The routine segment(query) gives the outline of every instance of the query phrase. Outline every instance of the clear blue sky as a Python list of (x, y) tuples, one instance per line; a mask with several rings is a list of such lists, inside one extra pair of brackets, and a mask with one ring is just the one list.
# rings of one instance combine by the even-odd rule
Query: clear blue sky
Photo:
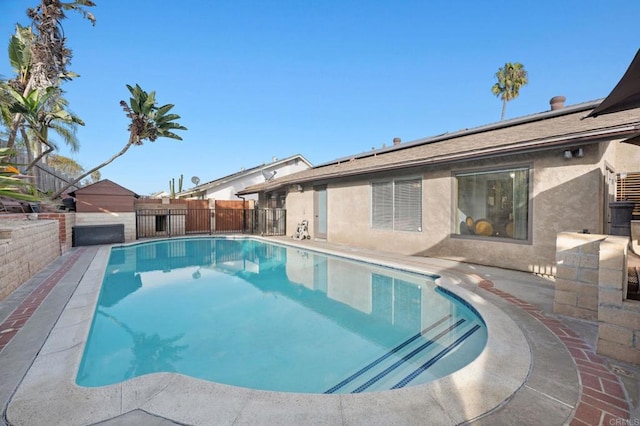
[[(128, 140), (127, 120), (118, 102), (129, 97), (125, 84), (139, 84), (147, 91), (156, 90), (159, 104), (172, 103), (188, 131), (182, 132), (183, 142), (162, 138), (131, 150), (101, 171), (103, 176), (141, 195), (168, 189), (168, 180), (185, 175), (185, 189), (191, 187), (190, 177), (198, 175), (203, 183), (250, 167), (300, 153), (314, 165), (391, 144), (395, 136), (404, 142), (499, 121), (502, 102), (490, 92), (496, 70), (506, 62), (523, 62), (531, 81), (507, 107), (506, 119), (548, 110), (551, 96), (566, 95), (568, 105), (604, 98), (617, 83), (640, 46), (640, 0), (539, 0), (534, 2), (419, 0), (288, 0), (284, 1), (244, 0), (190, 0), (166, 3), (155, 0), (96, 0), (97, 7), (91, 8), (98, 21), (95, 28), (78, 14), (70, 13), (63, 27), (74, 55), (70, 69), (82, 76), (64, 85), (71, 109), (87, 123), (79, 129), (80, 153), (71, 154), (61, 146), (61, 151), (89, 169), (119, 151)], [(39, 0), (0, 0), (0, 34), (6, 46), (16, 23), (29, 24), (25, 10), (38, 4)], [(0, 76), (12, 76), (6, 55), (0, 62)]]

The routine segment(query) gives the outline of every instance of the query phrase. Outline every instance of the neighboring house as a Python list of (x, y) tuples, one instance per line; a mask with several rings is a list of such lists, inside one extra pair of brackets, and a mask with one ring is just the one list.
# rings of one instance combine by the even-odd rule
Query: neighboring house
[[(200, 184), (194, 187), (176, 194), (176, 198), (189, 199), (234, 200), (241, 200), (235, 195), (241, 190), (249, 186), (272, 180), (276, 177), (286, 176), (290, 174), (310, 169), (312, 166), (303, 156), (298, 154), (281, 160), (274, 158), (272, 162), (248, 169), (242, 170), (238, 172), (206, 183)], [(258, 196), (250, 194), (243, 198), (250, 200), (258, 200)]]
[(150, 194), (148, 198), (157, 199), (167, 198), (170, 197), (170, 193), (166, 191), (162, 190), (164, 191), (153, 192), (155, 193)]
[(614, 200), (616, 173), (637, 170), (640, 166), (640, 147), (620, 142), (640, 134), (640, 108), (591, 118), (585, 118), (601, 101), (595, 101), (564, 107), (564, 97), (554, 97), (549, 111), (406, 143), (402, 143), (332, 162), (244, 189), (238, 195), (259, 194), (260, 204), (272, 199), (286, 199), (288, 234), (292, 234), (301, 220), (308, 220), (312, 238), (343, 244), (419, 256), (441, 257), (550, 275), (556, 275), (556, 233), (564, 231), (608, 233), (609, 201)]

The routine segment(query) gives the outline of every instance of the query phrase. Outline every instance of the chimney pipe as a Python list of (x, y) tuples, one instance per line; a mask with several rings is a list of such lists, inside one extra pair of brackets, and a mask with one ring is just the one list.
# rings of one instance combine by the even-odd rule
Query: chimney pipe
[(567, 97), (563, 96), (556, 96), (550, 99), (550, 101), (551, 111), (556, 110), (564, 108), (564, 103)]
[(399, 137), (395, 137), (393, 140), (393, 145), (399, 145), (401, 143), (401, 139)]

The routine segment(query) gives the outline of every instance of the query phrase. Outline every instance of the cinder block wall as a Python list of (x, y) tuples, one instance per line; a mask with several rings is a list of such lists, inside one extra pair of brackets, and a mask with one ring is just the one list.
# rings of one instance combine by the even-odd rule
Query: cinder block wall
[(599, 327), (597, 343), (597, 353), (630, 363), (640, 364), (640, 301), (626, 299), (628, 278), (627, 267), (628, 237), (611, 237), (601, 243), (600, 252), (600, 263), (599, 304), (598, 315)]
[(554, 304), (554, 312), (574, 317), (598, 321), (598, 335), (596, 353), (631, 363), (640, 364), (640, 301), (626, 300), (627, 284), (627, 259), (629, 243), (629, 237), (572, 233), (558, 233), (556, 258), (558, 263)]
[(607, 237), (603, 235), (565, 232), (557, 234), (556, 245), (556, 260), (557, 264), (556, 283), (554, 302), (554, 313), (592, 320), (597, 320), (598, 315), (599, 251), (601, 242)]
[(18, 287), (58, 257), (61, 252), (59, 238), (59, 222), (54, 220), (0, 220), (0, 301), (4, 299)]

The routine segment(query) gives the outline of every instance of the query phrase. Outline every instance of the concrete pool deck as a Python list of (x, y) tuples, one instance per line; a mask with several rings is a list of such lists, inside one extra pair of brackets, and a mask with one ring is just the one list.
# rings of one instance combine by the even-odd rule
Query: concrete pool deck
[(73, 384), (87, 332), (87, 314), (92, 315), (108, 252), (107, 247), (88, 247), (72, 249), (0, 303), (0, 401), (3, 405), (2, 423), (14, 425), (97, 424), (111, 425), (230, 424), (523, 424), (638, 424), (638, 397), (637, 368), (594, 355), (595, 324), (552, 315), (553, 285), (551, 281), (530, 274), (439, 259), (403, 256), (312, 241), (294, 242), (290, 239), (268, 239), (307, 248), (442, 275), (446, 284), (474, 302), (484, 316), (493, 317), (490, 333), (498, 333), (490, 354), (484, 354), (467, 368), (430, 384), (404, 388), (399, 390), (358, 395), (313, 395), (255, 391), (210, 383), (174, 374), (154, 374), (103, 388), (80, 388)]

